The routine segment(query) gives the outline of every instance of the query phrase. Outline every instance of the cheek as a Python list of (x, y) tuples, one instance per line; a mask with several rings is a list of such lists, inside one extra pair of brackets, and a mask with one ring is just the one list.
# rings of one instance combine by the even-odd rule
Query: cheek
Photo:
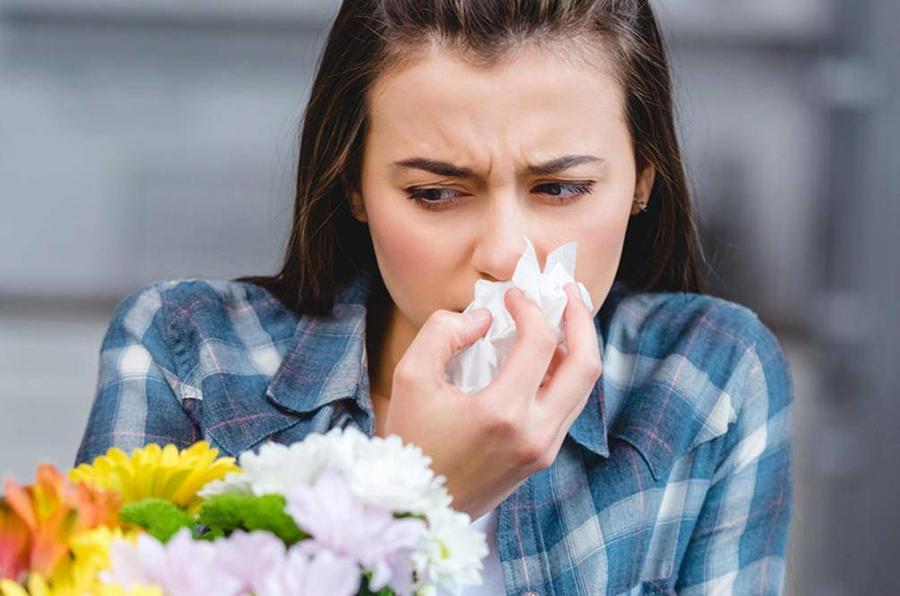
[(408, 207), (395, 205), (382, 211), (377, 208), (367, 207), (369, 227), (378, 266), (387, 289), (398, 308), (412, 320), (421, 324), (434, 309), (442, 306), (446, 298), (442, 296), (443, 280), (452, 279), (450, 272), (456, 261), (454, 254), (460, 251), (454, 245), (454, 235), (448, 227), (429, 226)]
[(380, 265), (390, 269), (392, 273), (414, 277), (428, 276), (434, 268), (439, 268), (452, 260), (452, 234), (448, 238), (445, 227), (429, 226), (411, 210), (406, 208), (395, 208), (388, 212), (370, 211), (369, 228)]
[(595, 315), (608, 294), (620, 262), (628, 220), (628, 212), (587, 219), (580, 224), (576, 233), (570, 240), (577, 240), (577, 248), (575, 275), (577, 280), (583, 283), (591, 295)]

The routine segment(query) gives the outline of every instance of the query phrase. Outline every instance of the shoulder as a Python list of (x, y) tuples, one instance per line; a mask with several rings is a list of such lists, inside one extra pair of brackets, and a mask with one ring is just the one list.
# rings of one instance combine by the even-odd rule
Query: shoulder
[(754, 311), (743, 305), (713, 295), (683, 292), (652, 292), (630, 293), (619, 292), (611, 295), (610, 321), (618, 332), (642, 338), (657, 353), (677, 348), (682, 344), (686, 334), (692, 336), (695, 341), (700, 338), (729, 342), (740, 348), (751, 347), (754, 342), (771, 333), (761, 321)]
[[(719, 297), (693, 293), (669, 292), (663, 293), (635, 295), (630, 303), (638, 313), (636, 322), (641, 329), (647, 346), (653, 346), (658, 355), (668, 355), (681, 358), (703, 372), (714, 385), (722, 388), (739, 382), (750, 383), (758, 381), (789, 382), (789, 365), (779, 342), (772, 330), (763, 322), (755, 311), (745, 306)], [(732, 396), (734, 408), (739, 409), (748, 398), (760, 392), (742, 391)], [(781, 388), (771, 394), (777, 398), (789, 397)]]
[(211, 311), (241, 310), (250, 307), (256, 310), (272, 309), (277, 310), (285, 310), (275, 297), (265, 290), (252, 284), (227, 280), (197, 277), (193, 278), (163, 279), (150, 282), (131, 291), (119, 303), (117, 313), (127, 311), (136, 306), (146, 309), (155, 307), (164, 311), (183, 311), (184, 313), (205, 314)]
[(297, 317), (261, 288), (238, 282), (193, 278), (155, 281), (134, 289), (120, 301), (112, 316), (101, 349), (97, 393), (78, 458), (81, 462), (113, 445), (135, 447), (151, 439), (186, 445), (200, 436), (233, 456), (255, 441), (295, 422), (266, 401), (265, 391), (294, 335)]
[(154, 281), (133, 290), (120, 301), (113, 315), (114, 322), (121, 322), (132, 327), (155, 323), (172, 339), (184, 340), (187, 333), (208, 333), (213, 335), (238, 328), (247, 329), (254, 324), (267, 331), (277, 331), (280, 325), (286, 324), (292, 329), (298, 317), (281, 304), (277, 299), (264, 289), (249, 283), (205, 278), (180, 278)]
[(788, 405), (791, 399), (790, 375), (787, 361), (776, 337), (753, 310), (740, 304), (710, 295), (679, 292), (613, 294), (604, 319), (605, 352), (604, 375), (608, 375), (604, 386), (613, 397), (614, 433), (645, 448), (656, 460), (657, 468), (664, 468), (677, 455), (726, 434), (740, 416), (765, 419)]
[[(722, 389), (741, 369), (752, 369), (785, 364), (784, 354), (775, 335), (753, 310), (743, 305), (722, 298), (704, 294), (677, 292), (615, 294), (609, 308), (604, 333), (610, 352), (629, 355), (645, 365), (633, 371), (635, 382), (646, 380), (649, 374), (660, 380), (668, 372), (670, 382), (676, 383), (688, 373), (700, 374)], [(658, 367), (658, 362), (675, 362), (679, 367), (672, 370)]]
[(296, 327), (298, 317), (264, 289), (249, 283), (203, 278), (155, 280), (132, 291), (121, 300), (114, 313), (103, 346), (104, 351), (126, 341), (125, 337), (142, 341), (156, 361), (185, 381), (185, 377), (194, 377), (213, 366), (218, 370), (224, 368), (245, 374), (272, 374), (280, 363), (283, 347), (291, 338)]

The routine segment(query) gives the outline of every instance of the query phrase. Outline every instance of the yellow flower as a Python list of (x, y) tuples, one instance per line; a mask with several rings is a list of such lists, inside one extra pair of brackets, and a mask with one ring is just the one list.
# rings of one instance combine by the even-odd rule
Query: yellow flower
[(113, 539), (126, 539), (134, 543), (141, 530), (130, 530), (124, 531), (120, 528), (111, 528), (102, 527), (81, 534), (72, 539), (69, 545), (73, 556), (65, 567), (51, 577), (51, 583), (55, 589), (69, 588), (73, 591), (85, 592), (87, 588), (97, 584), (98, 573), (110, 566), (109, 552)]
[(116, 584), (106, 584), (98, 580), (91, 585), (74, 588), (70, 587), (57, 588), (52, 586), (40, 574), (32, 574), (25, 587), (10, 580), (0, 580), (0, 596), (84, 596), (88, 594), (94, 596), (164, 596), (163, 591), (158, 586), (136, 585), (128, 589)]
[(132, 451), (130, 457), (118, 448), (112, 448), (89, 464), (82, 464), (68, 473), (72, 481), (118, 492), (122, 497), (125, 504), (153, 497), (166, 499), (195, 513), (202, 501), (196, 494), (207, 483), (221, 478), (230, 473), (240, 471), (233, 457), (217, 458), (218, 450), (210, 447), (205, 441), (200, 441), (181, 451), (171, 443), (162, 448), (156, 444), (149, 444), (145, 447)]

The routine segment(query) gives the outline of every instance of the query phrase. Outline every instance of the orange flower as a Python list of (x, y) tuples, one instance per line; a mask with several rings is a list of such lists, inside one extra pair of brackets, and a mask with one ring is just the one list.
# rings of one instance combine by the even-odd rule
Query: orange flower
[(0, 502), (0, 579), (10, 579), (18, 581), (23, 579), (24, 573), (28, 569), (29, 553), (29, 529), (3, 498)]
[[(18, 518), (5, 524), (10, 530), (0, 526), (0, 544), (7, 541), (21, 548), (24, 533), (26, 546), (27, 570), (51, 577), (69, 553), (69, 541), (82, 532), (101, 526), (114, 527), (118, 524), (118, 513), (121, 507), (121, 498), (116, 493), (99, 490), (71, 482), (52, 465), (40, 464), (37, 470), (37, 480), (33, 485), (23, 487), (10, 478), (6, 480), (5, 490), (10, 519)], [(10, 574), (5, 576), (16, 579), (22, 563), (10, 564)], [(11, 560), (15, 560), (15, 550), (10, 549)]]

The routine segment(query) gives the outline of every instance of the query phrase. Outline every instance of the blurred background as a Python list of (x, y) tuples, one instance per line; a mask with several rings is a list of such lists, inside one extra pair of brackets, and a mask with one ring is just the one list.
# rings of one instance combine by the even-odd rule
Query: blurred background
[[(290, 222), (299, 123), (320, 49), (338, 0), (195, 0), (187, 3), (168, 0), (0, 0), (0, 472), (30, 482), (38, 461), (71, 466), (93, 396), (100, 343), (113, 308), (126, 293), (152, 280), (195, 276), (224, 278), (275, 271)], [(795, 510), (786, 584), (791, 595), (832, 595), (899, 592), (893, 563), (900, 550), (898, 499), (900, 327), (898, 301), (900, 246), (900, 119), (900, 44), (893, 28), (900, 20), (897, 0), (664, 0), (655, 3), (670, 49), (687, 167), (712, 268), (710, 292), (748, 306), (776, 333), (789, 359), (795, 384)]]

